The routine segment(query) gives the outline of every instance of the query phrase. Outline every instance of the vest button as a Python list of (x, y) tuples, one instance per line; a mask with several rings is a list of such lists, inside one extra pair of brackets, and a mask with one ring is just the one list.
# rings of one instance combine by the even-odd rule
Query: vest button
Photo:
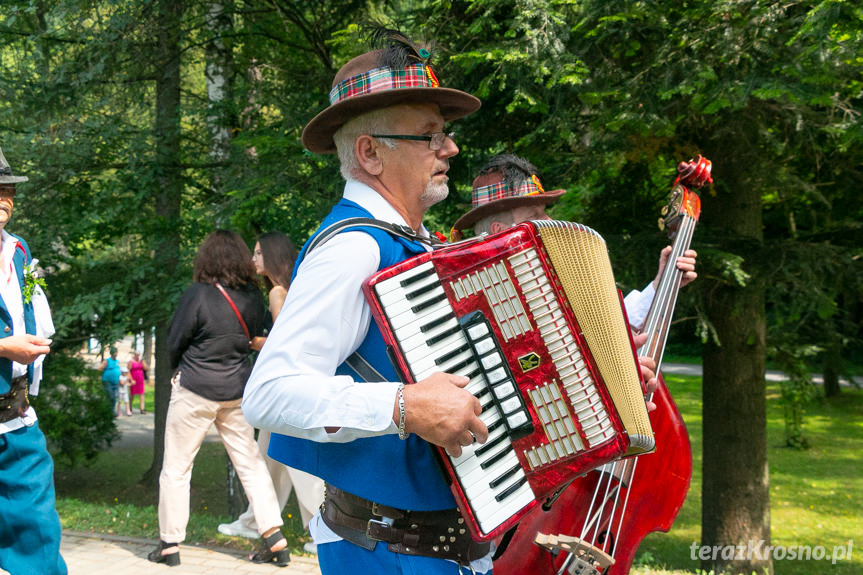
[(12, 329), (8, 326), (7, 326), (4, 328), (4, 332), (9, 333), (11, 330)]

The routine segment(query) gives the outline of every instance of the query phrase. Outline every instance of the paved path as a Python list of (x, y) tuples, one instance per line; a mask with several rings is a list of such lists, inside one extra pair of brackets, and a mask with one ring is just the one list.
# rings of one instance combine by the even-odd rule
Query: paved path
[(220, 548), (205, 548), (185, 545), (181, 547), (181, 565), (173, 568), (149, 562), (146, 555), (155, 547), (155, 541), (148, 539), (64, 531), (61, 543), (61, 552), (68, 566), (70, 575), (136, 575), (164, 573), (168, 575), (194, 574), (201, 575), (284, 575), (321, 574), (317, 562), (312, 556), (292, 556), (290, 564), (283, 568), (252, 563), (242, 551)]

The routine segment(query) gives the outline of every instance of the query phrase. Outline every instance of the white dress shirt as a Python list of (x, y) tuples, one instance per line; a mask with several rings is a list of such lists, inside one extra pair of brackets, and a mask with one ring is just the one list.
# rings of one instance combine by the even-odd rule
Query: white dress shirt
[(655, 289), (651, 281), (642, 291), (635, 290), (631, 291), (624, 299), (624, 306), (626, 310), (630, 326), (637, 329), (641, 329), (652, 304), (655, 294)]
[[(361, 290), (364, 281), (378, 270), (380, 259), (379, 249), (374, 239), (364, 232), (348, 231), (335, 236), (304, 259), (290, 288), (283, 306), (256, 362), (245, 390), (242, 406), (246, 418), (253, 426), (288, 435), (319, 441), (347, 442), (359, 438), (398, 432), (392, 416), (399, 382), (356, 382), (348, 376), (334, 375), (336, 369), (364, 340), (373, 316)], [(364, 207), (377, 219), (404, 225), (405, 221), (397, 211), (373, 189), (356, 181), (348, 181), (345, 187), (344, 197)], [(339, 427), (339, 431), (329, 434), (324, 427)]]

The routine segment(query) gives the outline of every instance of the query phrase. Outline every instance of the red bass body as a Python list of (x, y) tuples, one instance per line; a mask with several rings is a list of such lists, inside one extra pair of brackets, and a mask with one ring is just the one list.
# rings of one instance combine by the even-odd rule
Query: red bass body
[[(669, 531), (682, 506), (689, 488), (692, 470), (692, 456), (688, 433), (679, 411), (660, 375), (658, 388), (652, 399), (657, 406), (650, 416), (656, 439), (656, 451), (638, 457), (633, 478), (627, 490), (620, 494), (620, 502), (628, 496), (627, 515), (623, 520), (613, 553), (615, 561), (602, 575), (623, 575), (628, 573), (639, 545), (646, 535), (655, 531)], [(494, 575), (556, 575), (567, 554), (554, 554), (533, 542), (538, 531), (547, 534), (580, 536), (601, 473), (593, 471), (574, 481), (560, 496), (547, 512), (540, 505), (521, 520), (509, 545), (501, 557), (494, 564)], [(607, 537), (608, 520), (604, 520), (599, 528), (598, 547)]]

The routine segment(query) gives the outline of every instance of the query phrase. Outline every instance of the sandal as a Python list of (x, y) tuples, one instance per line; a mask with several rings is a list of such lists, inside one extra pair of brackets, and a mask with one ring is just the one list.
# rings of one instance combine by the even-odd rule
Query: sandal
[(263, 538), (263, 544), (260, 550), (255, 554), (250, 556), (250, 560), (255, 563), (274, 563), (280, 567), (284, 567), (290, 563), (290, 556), (288, 547), (273, 552), (272, 547), (282, 541), (286, 541), (281, 532), (277, 530), (272, 534)]
[(149, 561), (156, 563), (163, 563), (171, 567), (180, 565), (180, 558), (179, 549), (176, 553), (162, 554), (163, 549), (178, 548), (178, 543), (167, 543), (161, 539), (158, 547), (149, 553), (147, 557)]

